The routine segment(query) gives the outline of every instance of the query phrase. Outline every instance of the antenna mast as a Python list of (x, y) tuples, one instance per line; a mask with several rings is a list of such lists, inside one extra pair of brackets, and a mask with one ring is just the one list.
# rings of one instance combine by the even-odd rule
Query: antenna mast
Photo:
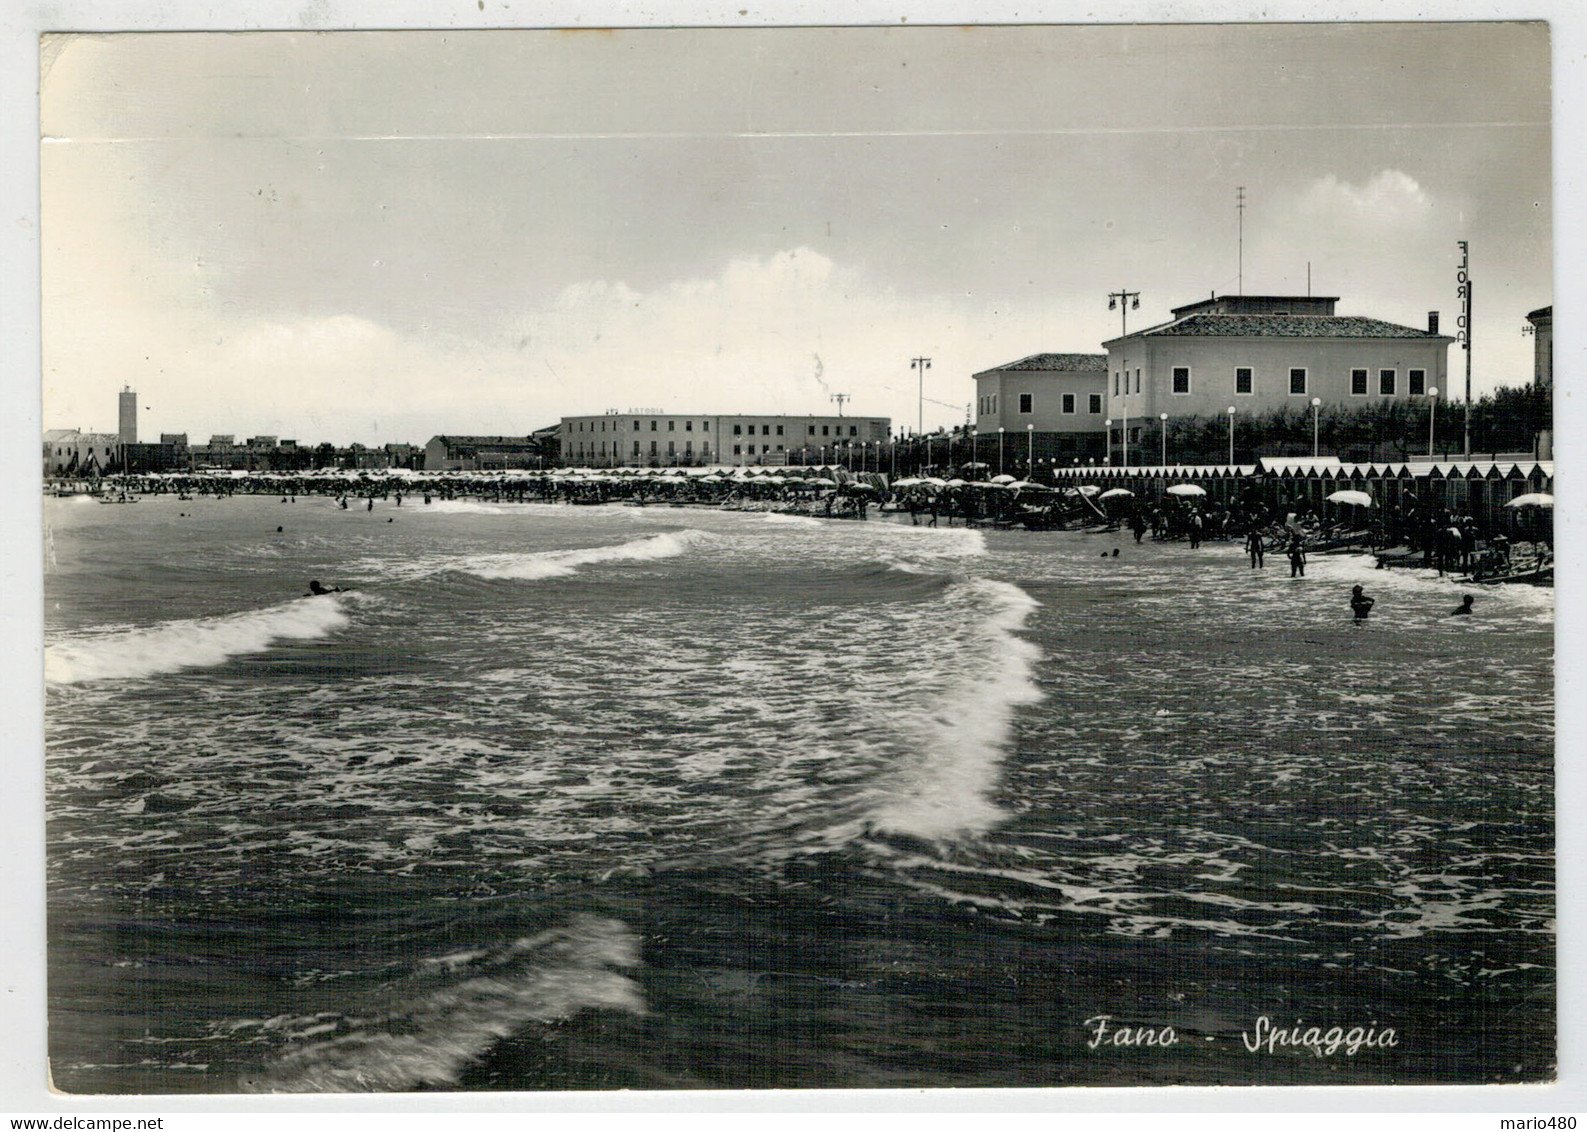
[(1243, 215), (1245, 208), (1245, 190), (1243, 186), (1237, 186), (1238, 241), (1238, 279), (1237, 290), (1238, 294), (1243, 295)]
[(838, 416), (842, 417), (844, 403), (852, 398), (852, 395), (844, 393), (834, 393), (829, 398), (838, 405)]

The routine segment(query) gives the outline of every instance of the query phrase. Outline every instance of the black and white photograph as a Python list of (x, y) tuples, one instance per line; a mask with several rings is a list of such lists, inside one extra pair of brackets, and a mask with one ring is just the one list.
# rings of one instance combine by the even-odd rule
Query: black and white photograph
[(38, 769), (45, 1087), (65, 1099), (349, 1094), (1546, 1085), (1558, 1080), (1553, 30), (1547, 19), (1215, 22), (1164, 22), (53, 30), (38, 37), (38, 379), (39, 543), (12, 556), (42, 582)]

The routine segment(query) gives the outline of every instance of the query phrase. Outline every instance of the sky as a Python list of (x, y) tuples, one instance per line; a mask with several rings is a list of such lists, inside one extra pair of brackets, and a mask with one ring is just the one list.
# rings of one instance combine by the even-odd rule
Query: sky
[[(1130, 329), (1166, 320), (1171, 308), (1217, 293), (1307, 294), (1338, 295), (1338, 310), (1420, 327), (1434, 309), (1453, 332), (1458, 241), (1469, 240), (1474, 292), (1474, 391), (1525, 383), (1532, 373), (1525, 312), (1552, 303), (1549, 33), (1544, 23), (1431, 23), (115, 34), (46, 37), (40, 66), (43, 426), (114, 431), (117, 391), (128, 384), (140, 394), (140, 438), (274, 435), (309, 443), (421, 443), (437, 433), (524, 434), (567, 415), (645, 408), (681, 413), (826, 413), (847, 393), (846, 412), (929, 429), (965, 421), (975, 373), (1038, 352), (1095, 352), (1122, 327), (1108, 292), (1140, 291)], [(931, 357), (922, 395), (911, 360)]]

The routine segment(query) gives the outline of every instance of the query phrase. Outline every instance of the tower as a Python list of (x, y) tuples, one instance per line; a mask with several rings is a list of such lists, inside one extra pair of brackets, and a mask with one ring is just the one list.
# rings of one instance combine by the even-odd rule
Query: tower
[(119, 395), (119, 427), (118, 440), (124, 444), (137, 444), (137, 394), (125, 385)]

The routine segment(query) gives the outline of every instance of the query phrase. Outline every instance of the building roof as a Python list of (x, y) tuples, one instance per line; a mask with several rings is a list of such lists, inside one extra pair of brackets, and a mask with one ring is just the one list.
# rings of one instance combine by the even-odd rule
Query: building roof
[(76, 437), (80, 435), (80, 430), (76, 429), (54, 429), (43, 432), (43, 440), (47, 442), (60, 441)]
[(1106, 371), (1108, 361), (1105, 354), (1040, 353), (977, 373), (975, 377), (1003, 372), (1022, 372), (1035, 371), (1058, 372), (1081, 372)]
[(531, 438), (526, 436), (490, 436), (468, 435), (448, 435), (442, 434), (432, 438), (427, 444), (439, 442), (449, 445), (523, 445), (531, 442)]
[[(1169, 337), (1245, 337), (1419, 339), (1452, 342), (1454, 338), (1363, 316), (1257, 315), (1193, 314), (1123, 336), (1130, 338), (1154, 336)], [(1109, 345), (1124, 339), (1114, 338), (1103, 344)]]
[(1534, 322), (1545, 320), (1551, 320), (1552, 312), (1552, 304), (1530, 312), (1526, 315), (1527, 319)]

